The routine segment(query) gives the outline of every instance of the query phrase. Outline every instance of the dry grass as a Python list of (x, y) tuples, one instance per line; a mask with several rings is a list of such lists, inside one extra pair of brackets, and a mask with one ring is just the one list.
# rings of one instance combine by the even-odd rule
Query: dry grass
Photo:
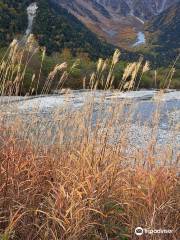
[[(128, 137), (131, 121), (131, 115), (126, 117), (123, 113), (126, 101), (114, 108), (110, 107), (107, 109), (109, 116), (105, 122), (102, 118), (104, 97), (99, 105), (99, 115), (92, 126), (94, 100), (92, 96), (80, 111), (69, 113), (65, 112), (65, 106), (52, 112), (53, 126), (57, 124), (55, 133), (56, 139), (53, 145), (44, 146), (40, 143), (38, 138), (44, 137), (47, 141), (53, 136), (49, 124), (42, 134), (36, 134), (32, 137), (30, 133), (37, 125), (37, 117), (28, 118), (28, 125), (21, 115), (8, 122), (1, 112), (0, 139), (0, 235), (3, 240), (15, 239), (40, 240), (53, 240), (108, 239), (148, 239), (157, 240), (178, 239), (179, 207), (179, 180), (178, 173), (179, 155), (172, 153), (173, 146), (158, 148), (156, 132), (159, 122), (159, 114), (155, 113), (151, 140), (137, 150), (127, 152), (131, 147)], [(113, 85), (113, 70), (119, 58), (120, 53), (116, 51), (107, 74), (107, 61), (100, 60), (97, 67), (97, 72), (91, 75), (90, 88), (96, 89), (99, 84), (108, 89)], [(147, 63), (143, 66), (141, 62), (129, 65), (120, 84), (121, 89), (126, 85), (129, 90), (133, 87), (138, 71), (145, 72), (149, 67)], [(134, 229), (139, 226), (149, 229), (173, 229), (173, 234), (162, 234), (144, 235), (140, 238), (134, 236)], [(57, 71), (66, 68), (65, 63), (56, 67), (49, 76), (43, 92), (46, 93)], [(7, 92), (6, 78), (3, 78), (2, 94)], [(120, 132), (115, 142), (111, 141), (118, 131)], [(60, 85), (64, 80), (60, 79)]]
[[(176, 233), (178, 226), (178, 203), (179, 205), (178, 187), (177, 166), (159, 167), (149, 163), (142, 165), (139, 163), (133, 167), (126, 163), (128, 159), (121, 153), (122, 144), (110, 147), (104, 138), (100, 146), (93, 138), (93, 142), (83, 139), (82, 143), (64, 148), (63, 146), (49, 150), (43, 149), (36, 152), (30, 143), (9, 137), (1, 140), (0, 163), (1, 168), (0, 185), (1, 232), (4, 239), (26, 239), (123, 239), (123, 235), (130, 239), (135, 239), (133, 234), (135, 227), (140, 226), (152, 229), (170, 229), (174, 230), (174, 234), (169, 236), (161, 236), (161, 239), (177, 239)], [(143, 239), (159, 239), (159, 236), (148, 237)], [(149, 159), (154, 157), (149, 152)]]
[[(27, 42), (22, 47), (17, 40), (13, 40), (6, 52), (5, 56), (1, 59), (0, 64), (0, 95), (16, 96), (21, 95), (34, 95), (38, 93), (43, 94), (47, 94), (52, 91), (60, 91), (63, 87), (65, 82), (68, 78), (73, 69), (78, 65), (78, 61), (74, 63), (71, 67), (67, 66), (66, 62), (57, 64), (52, 70), (49, 74), (45, 82), (40, 84), (40, 80), (42, 71), (43, 63), (46, 56), (46, 48), (42, 49), (38, 47), (33, 35), (30, 35), (27, 40)], [(97, 66), (97, 70), (88, 76), (85, 76), (82, 80), (82, 85), (89, 89), (93, 90), (99, 88), (106, 90), (114, 88), (114, 79), (115, 81), (114, 73), (116, 66), (119, 62), (120, 56), (121, 54), (119, 50), (116, 50), (112, 58), (113, 59), (99, 59)], [(119, 80), (119, 90), (131, 90), (135, 88), (135, 85), (138, 88), (144, 73), (149, 70), (149, 63), (143, 61), (143, 58), (140, 58), (138, 62), (134, 62), (130, 64), (128, 64), (124, 72), (123, 78)], [(35, 55), (41, 55), (41, 60), (40, 67), (39, 71), (33, 74), (31, 79), (28, 80), (28, 86), (24, 86), (27, 77), (26, 75), (28, 68), (31, 64)], [(169, 86), (169, 78), (172, 78), (174, 72), (173, 70), (167, 78), (164, 88)], [(54, 85), (53, 83), (56, 77), (56, 82)], [(57, 82), (57, 76), (59, 79)]]

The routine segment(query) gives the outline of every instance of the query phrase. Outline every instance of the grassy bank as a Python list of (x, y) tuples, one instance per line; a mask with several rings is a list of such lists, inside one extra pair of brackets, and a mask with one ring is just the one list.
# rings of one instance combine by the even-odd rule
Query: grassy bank
[[(111, 88), (119, 89), (122, 85), (122, 82), (130, 81), (134, 71), (135, 75), (134, 82), (130, 89), (149, 88), (163, 89), (165, 88), (180, 89), (180, 81), (179, 60), (170, 66), (165, 68), (163, 67), (156, 69), (152, 69), (151, 63), (140, 58), (138, 62), (129, 64), (121, 60), (121, 55), (112, 67), (112, 58), (108, 59), (101, 59), (96, 62), (90, 59), (87, 54), (80, 53), (77, 57), (73, 57), (70, 51), (66, 49), (61, 53), (55, 53), (51, 56), (47, 56), (45, 47), (40, 49), (32, 34), (27, 41), (26, 45), (18, 46), (18, 42), (14, 41), (8, 49), (0, 49), (0, 73), (1, 77), (0, 82), (0, 88), (5, 82), (9, 89), (13, 85), (15, 85), (14, 81), (19, 82), (20, 86), (19, 90), (13, 94), (20, 95), (18, 94), (26, 95), (27, 93), (31, 95), (43, 93), (44, 89), (43, 89), (49, 78), (49, 73), (55, 73), (51, 82), (48, 93), (52, 90), (56, 90), (62, 88), (78, 89), (87, 88), (91, 88), (91, 81), (96, 73), (95, 82), (98, 78), (99, 83), (96, 88), (103, 89), (105, 87), (102, 82), (106, 81), (110, 72), (113, 77)], [(142, 72), (145, 62), (147, 68), (145, 72)], [(58, 69), (57, 66), (63, 66), (63, 63), (66, 63), (62, 69)], [(130, 75), (124, 76), (127, 72)], [(60, 85), (57, 84), (61, 81)], [(15, 89), (17, 86), (13, 86)]]

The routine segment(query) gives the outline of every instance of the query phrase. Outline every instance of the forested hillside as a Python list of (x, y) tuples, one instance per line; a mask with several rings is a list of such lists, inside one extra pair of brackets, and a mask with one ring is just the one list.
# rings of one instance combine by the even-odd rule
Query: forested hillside
[[(48, 53), (59, 52), (66, 48), (70, 49), (73, 54), (79, 53), (80, 52), (87, 53), (90, 57), (95, 58), (102, 56), (107, 56), (112, 54), (114, 47), (110, 45), (105, 43), (99, 39), (78, 20), (73, 16), (63, 9), (58, 6), (53, 4), (50, 0), (38, 0), (38, 9), (37, 16), (34, 23), (33, 28), (33, 32), (38, 41), (41, 46), (46, 46)], [(0, 46), (7, 46), (13, 39), (15, 37), (19, 36), (19, 39), (24, 34), (28, 23), (27, 18), (27, 14), (26, 9), (28, 5), (34, 1), (24, 0), (2, 0), (0, 3)]]
[(169, 62), (176, 58), (180, 52), (180, 2), (179, 2), (161, 14), (150, 21), (146, 26), (147, 37), (148, 43), (153, 53), (156, 57), (156, 59), (158, 55), (159, 60), (162, 64), (166, 64), (164, 63)]
[(106, 56), (112, 54), (114, 47), (110, 45), (105, 43), (100, 40), (78, 20), (72, 15), (68, 13), (68, 11), (51, 2), (47, 0), (40, 0), (38, 3), (39, 7), (37, 15), (33, 29), (33, 32), (37, 38), (40, 44), (47, 47), (48, 53), (57, 52), (62, 50), (66, 48), (70, 49), (73, 54), (81, 52), (85, 52), (93, 58), (96, 58), (100, 56)]
[(4, 46), (8, 45), (17, 34), (22, 34), (25, 30), (27, 26), (27, 18), (26, 7), (29, 3), (31, 1), (25, 0), (1, 0), (0, 3), (0, 46)]

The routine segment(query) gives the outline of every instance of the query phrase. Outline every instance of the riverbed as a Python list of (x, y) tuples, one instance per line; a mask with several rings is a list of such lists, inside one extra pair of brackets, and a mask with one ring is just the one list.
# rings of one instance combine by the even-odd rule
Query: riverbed
[(146, 38), (144, 33), (142, 32), (138, 32), (136, 41), (133, 45), (133, 47), (138, 47), (136, 46), (144, 45), (146, 42)]
[[(129, 139), (129, 143), (135, 150), (147, 144), (152, 139), (153, 129), (156, 128), (157, 136), (156, 143), (160, 146), (173, 146), (173, 151), (179, 151), (180, 143), (180, 91), (170, 91), (166, 93), (161, 93), (154, 90), (149, 90), (135, 91), (123, 93), (118, 91), (87, 91), (81, 90), (79, 91), (72, 91), (67, 94), (47, 95), (32, 97), (0, 97), (1, 116), (0, 116), (1, 124), (13, 124), (17, 121), (21, 122), (20, 126), (26, 131), (24, 137), (35, 139), (44, 144), (54, 144), (57, 139), (56, 135), (59, 130), (64, 131), (64, 135), (68, 135), (67, 129), (73, 130), (76, 124), (73, 124), (74, 119), (80, 118), (80, 121), (85, 121), (87, 108), (91, 108), (92, 113), (91, 124), (91, 131), (96, 128), (97, 123), (101, 123), (102, 130), (105, 125), (112, 117), (114, 112), (116, 112), (116, 119), (112, 125), (115, 130), (109, 140), (111, 143), (116, 142), (124, 128), (128, 128), (127, 135)], [(158, 123), (153, 120), (158, 117)], [(50, 132), (52, 134), (46, 135)]]

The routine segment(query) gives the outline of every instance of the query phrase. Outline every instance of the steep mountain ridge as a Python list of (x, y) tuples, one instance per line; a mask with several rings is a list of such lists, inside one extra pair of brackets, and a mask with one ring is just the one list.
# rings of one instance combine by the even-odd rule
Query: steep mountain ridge
[(107, 9), (107, 8), (117, 13), (125, 16), (132, 15), (136, 16), (137, 17), (142, 18), (142, 20), (145, 20), (152, 16), (157, 15), (162, 12), (175, 3), (179, 1), (180, 0), (96, 0), (96, 2), (102, 5)]
[(155, 16), (159, 14), (180, 0), (85, 0), (51, 0), (65, 8), (74, 15), (81, 21), (89, 28), (94, 32), (107, 41), (113, 44), (117, 45), (121, 47), (131, 47), (133, 44), (135, 39), (138, 32), (143, 30), (144, 21), (148, 20)]
[(165, 11), (160, 14), (147, 23), (145, 27), (148, 47), (149, 46), (151, 48), (156, 55), (157, 57), (157, 54), (166, 61), (169, 59), (175, 59), (180, 52), (180, 15), (179, 17), (180, 11), (180, 2), (178, 2)]

